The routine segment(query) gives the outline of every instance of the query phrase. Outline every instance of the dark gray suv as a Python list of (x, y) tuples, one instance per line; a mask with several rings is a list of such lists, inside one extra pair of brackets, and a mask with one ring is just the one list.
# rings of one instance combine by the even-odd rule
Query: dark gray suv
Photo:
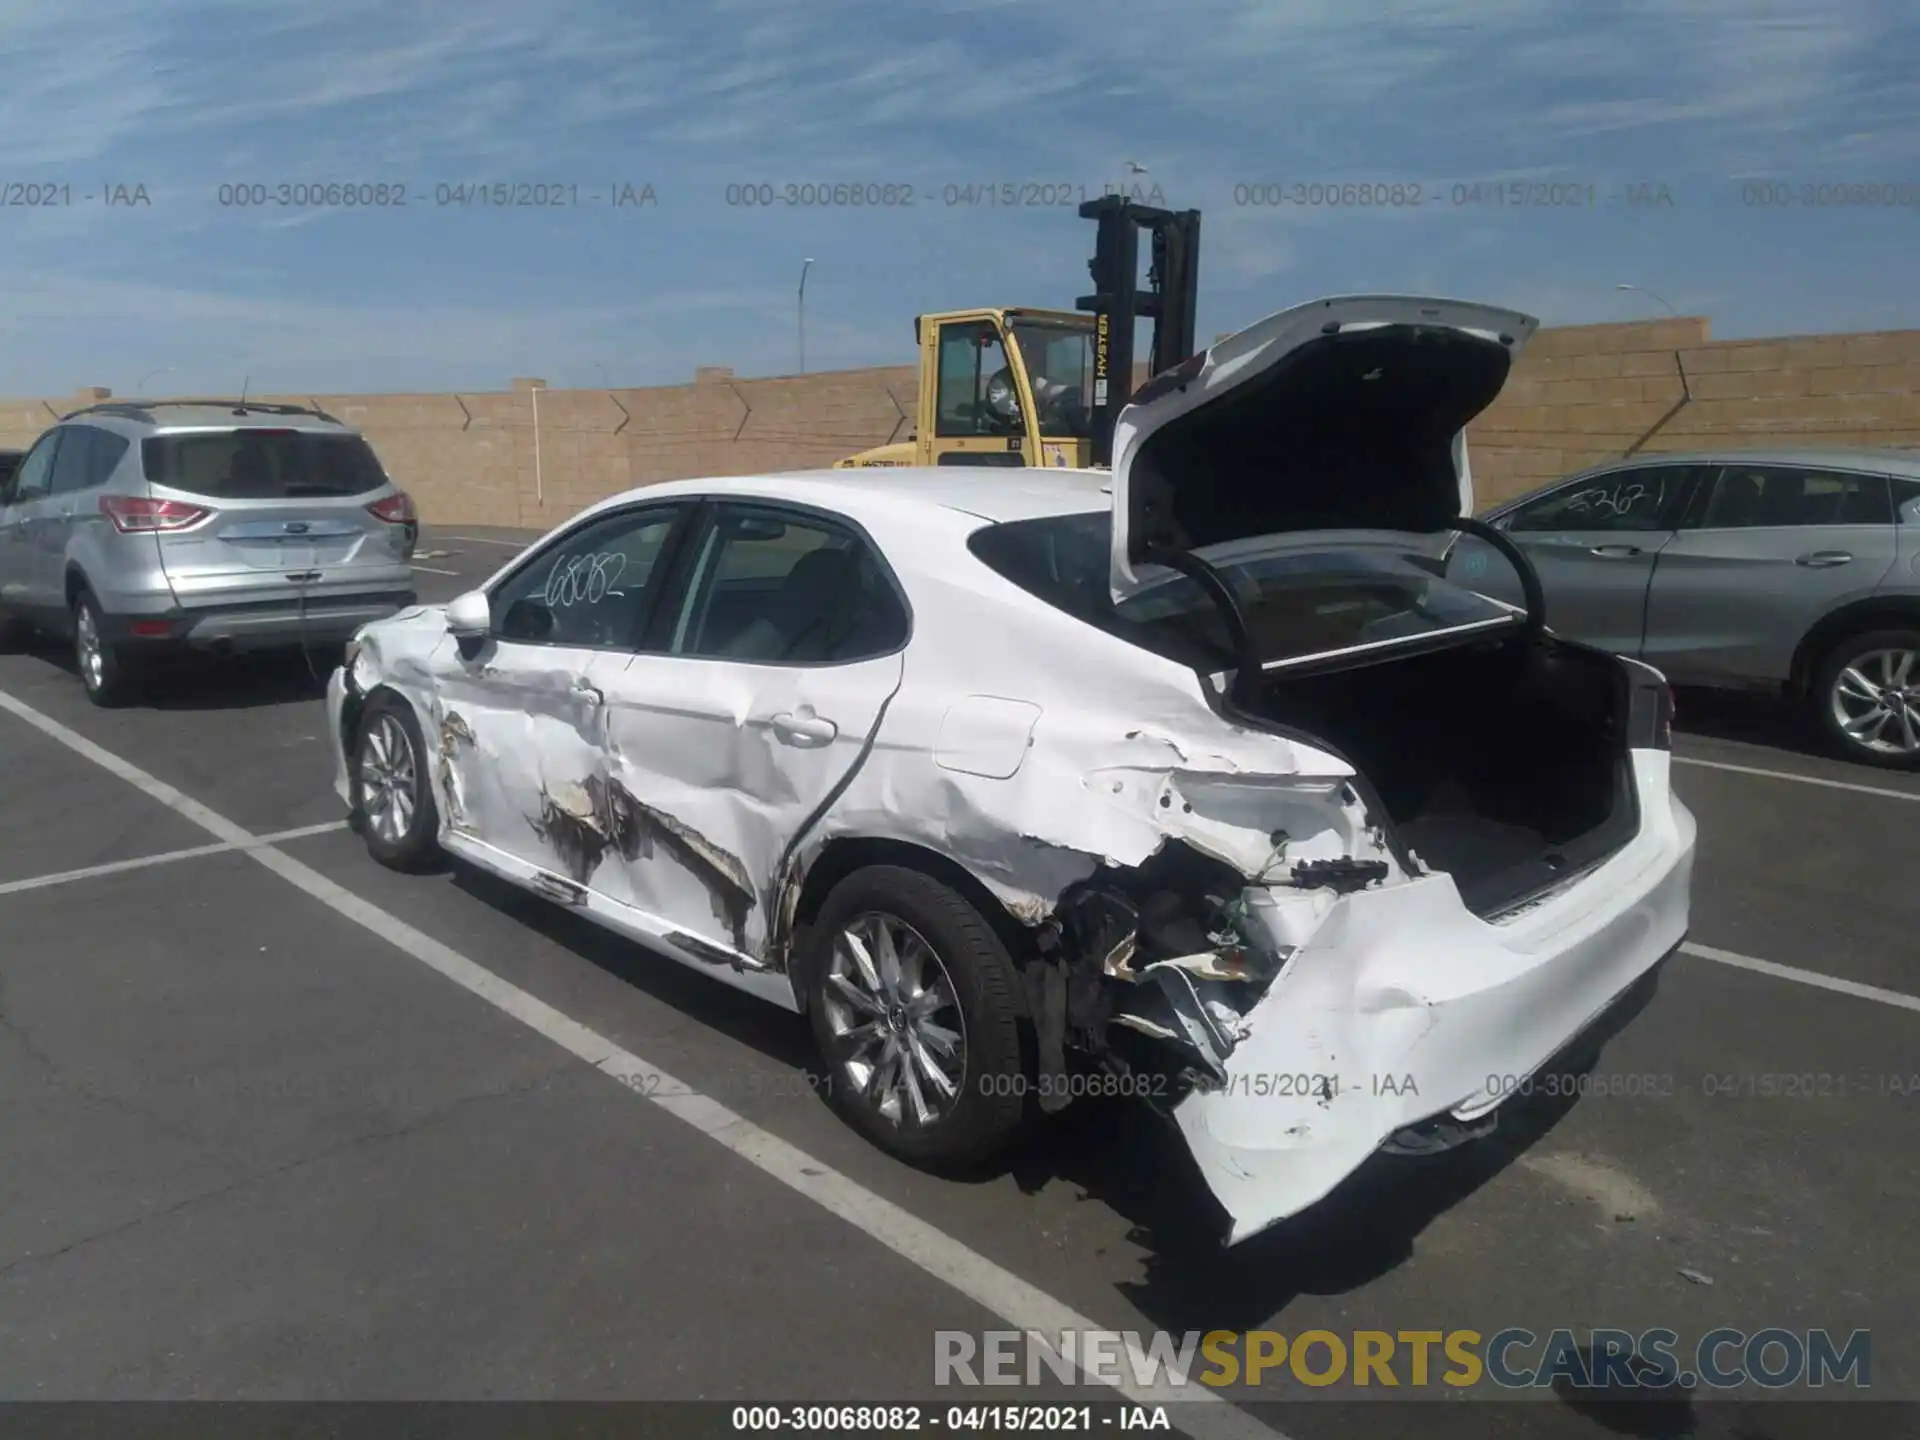
[(318, 409), (239, 400), (113, 401), (74, 411), (41, 436), (0, 486), (0, 645), (31, 627), (71, 638), (86, 693), (99, 705), (116, 705), (130, 696), (142, 657), (170, 646), (222, 652), (342, 644), (361, 624), (390, 615), (415, 601), (411, 560), (419, 531), (412, 501), (390, 480), (366, 438)]

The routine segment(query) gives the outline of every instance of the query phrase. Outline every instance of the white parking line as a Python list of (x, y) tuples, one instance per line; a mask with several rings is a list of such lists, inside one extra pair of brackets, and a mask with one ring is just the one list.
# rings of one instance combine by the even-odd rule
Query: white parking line
[(1797, 773), (1683, 756), (1674, 753), (1672, 759), (1673, 763), (1782, 780), (1900, 800), (1920, 802), (1920, 792), (1912, 792), (1836, 780)]
[(0, 896), (110, 875), (212, 855), (232, 852), (345, 829), (346, 821), (332, 821), (258, 836), (243, 844), (230, 841), (172, 851), (0, 883)]
[(1679, 947), (1683, 953), (1724, 965), (1920, 1013), (1920, 997), (1803, 969), (1745, 956), (1686, 941)]
[(439, 575), (458, 576), (461, 572), (429, 566), (422, 565), (415, 563), (411, 568), (417, 571), (422, 571)]
[(503, 540), (495, 538), (457, 535), (435, 536), (435, 540), (451, 540), (485, 544), (517, 549), (523, 549), (532, 543), (533, 536), (525, 540)]
[[(184, 816), (338, 913), (580, 1058), (851, 1225), (1019, 1329), (1044, 1336), (1098, 1328), (1093, 1321), (962, 1243), (517, 987), (413, 926), (372, 904), (167, 784), (1, 690), (0, 707)], [(1205, 1387), (1129, 1384), (1114, 1387), (1129, 1401), (1144, 1405), (1184, 1402), (1178, 1428), (1207, 1440), (1287, 1440)], [(1129, 1368), (1135, 1375), (1154, 1373), (1150, 1360), (1129, 1342)]]

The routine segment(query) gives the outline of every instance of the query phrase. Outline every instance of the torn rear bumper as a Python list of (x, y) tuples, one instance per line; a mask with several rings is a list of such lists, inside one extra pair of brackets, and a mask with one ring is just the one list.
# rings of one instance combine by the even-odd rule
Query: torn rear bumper
[[(1637, 750), (1634, 761), (1642, 799), (1641, 833), (1606, 862), (1543, 903), (1499, 924), (1480, 920), (1465, 907), (1449, 876), (1437, 875), (1340, 896), (1244, 1020), (1245, 1036), (1225, 1061), (1226, 1085), (1189, 1094), (1173, 1112), (1202, 1175), (1231, 1218), (1228, 1244), (1237, 1243), (1317, 1202), (1380, 1149), (1410, 1154), (1445, 1149), (1484, 1132), (1496, 1106), (1578, 1038), (1682, 941), (1688, 922), (1696, 823), (1667, 787), (1667, 755)], [(1284, 938), (1288, 892), (1272, 891), (1249, 909), (1250, 919)]]

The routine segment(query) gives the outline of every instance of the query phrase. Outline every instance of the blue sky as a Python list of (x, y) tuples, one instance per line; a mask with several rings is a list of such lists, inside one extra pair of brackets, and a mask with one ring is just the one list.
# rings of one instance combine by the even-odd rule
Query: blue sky
[[(256, 391), (501, 389), (517, 374), (575, 386), (681, 383), (702, 363), (762, 376), (796, 369), (795, 281), (807, 256), (807, 368), (908, 362), (914, 312), (991, 302), (1066, 305), (1084, 288), (1093, 228), (1068, 206), (986, 207), (953, 188), (979, 182), (1089, 189), (1126, 182), (1203, 211), (1202, 337), (1314, 296), (1362, 289), (1444, 293), (1519, 305), (1554, 325), (1663, 314), (1639, 284), (1727, 337), (1920, 326), (1920, 13), (1909, 0), (1175, 0), (914, 0), (719, 0), (675, 7), (622, 0), (332, 0), (326, 7), (229, 0), (0, 0), (0, 186), (69, 186), (70, 204), (0, 207), (0, 394), (61, 394), (90, 383), (129, 393), (231, 390), (248, 374)], [(405, 184), (407, 208), (351, 212), (221, 205), (221, 185)], [(912, 186), (912, 208), (753, 208), (728, 203), (728, 186), (808, 183)], [(1251, 206), (1245, 185), (1417, 184), (1421, 207)], [(1906, 205), (1761, 207), (1746, 187), (1761, 181), (1906, 187)], [(577, 186), (578, 206), (537, 211), (443, 204), (440, 188), (481, 180)], [(1592, 186), (1593, 204), (1549, 210), (1454, 203), (1472, 183)], [(604, 197), (616, 185), (653, 186), (653, 203), (615, 208)], [(139, 185), (149, 204), (106, 205), (103, 187)]]

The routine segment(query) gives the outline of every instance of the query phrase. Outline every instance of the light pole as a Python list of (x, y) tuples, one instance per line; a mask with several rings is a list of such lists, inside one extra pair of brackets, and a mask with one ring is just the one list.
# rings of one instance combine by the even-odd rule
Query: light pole
[(799, 372), (802, 376), (806, 373), (804, 316), (804, 296), (807, 274), (813, 262), (812, 257), (804, 259), (798, 287), (797, 320), (799, 360)]
[(1665, 308), (1672, 317), (1677, 318), (1677, 312), (1672, 305), (1659, 295), (1644, 287), (1632, 284), (1622, 283), (1616, 285), (1616, 290), (1626, 292), (1636, 292), (1646, 295), (1657, 302)]

